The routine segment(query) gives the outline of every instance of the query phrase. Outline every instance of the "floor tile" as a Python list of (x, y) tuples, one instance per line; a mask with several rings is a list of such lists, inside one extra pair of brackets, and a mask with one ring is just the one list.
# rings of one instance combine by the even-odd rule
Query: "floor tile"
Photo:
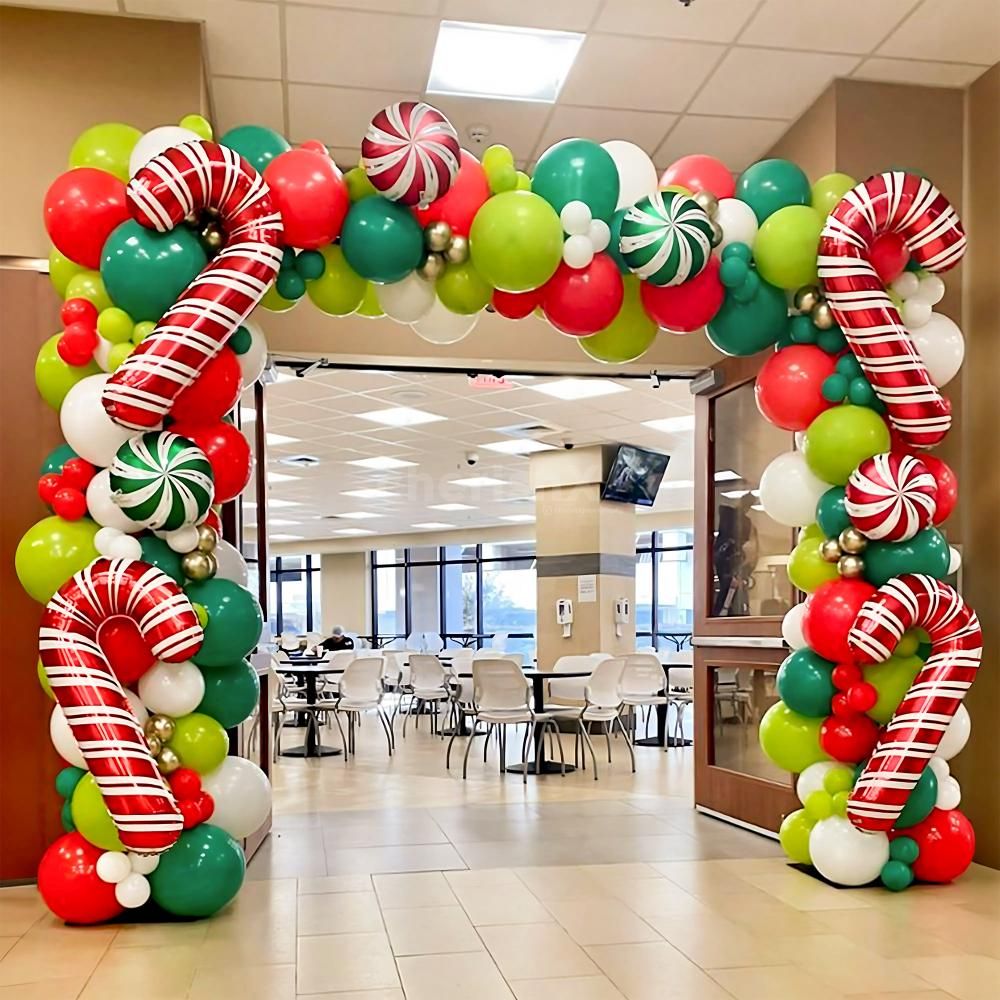
[(556, 978), (594, 975), (599, 971), (582, 949), (557, 924), (527, 924), (479, 927), (479, 933), (501, 972), (508, 981), (517, 979)]
[(650, 942), (619, 945), (588, 946), (587, 953), (628, 1000), (733, 1000), (730, 994), (667, 942)]
[(371, 876), (367, 874), (361, 875), (351, 875), (306, 877), (297, 879), (299, 895), (318, 893), (365, 892), (373, 890)]
[(399, 986), (399, 979), (388, 941), (384, 933), (302, 937), (298, 942), (297, 967), (297, 990), (299, 995), (306, 994), (356, 990), (372, 990)]
[(514, 997), (490, 956), (481, 952), (473, 953), (405, 957), (398, 960), (399, 973), (406, 1000), (492, 1000), (514, 1000)]
[(19, 936), (11, 936), (9, 937), (0, 937), (0, 959), (16, 944), (19, 939)]
[(605, 976), (589, 976), (558, 979), (515, 980), (509, 984), (517, 1000), (624, 1000), (622, 993)]
[(239, 966), (227, 969), (217, 968), (196, 970), (188, 995), (188, 1000), (224, 1000), (231, 997), (241, 1000), (295, 1000), (296, 972), (294, 964), (262, 966), (254, 965)]
[(134, 1000), (138, 983), (148, 983), (158, 1000), (186, 1000), (194, 976), (198, 955), (198, 946), (180, 946), (132, 947), (108, 950), (95, 969), (80, 996), (80, 1000)]
[(448, 882), (442, 872), (420, 872), (412, 873), (375, 875), (373, 881), (381, 909), (424, 907), (456, 905), (456, 898)]
[(333, 850), (328, 852), (326, 864), (327, 874), (336, 875), (342, 874), (435, 871), (466, 868), (466, 864), (453, 846), (449, 844), (434, 845), (409, 845)]
[(382, 918), (375, 892), (316, 894), (299, 895), (297, 910), (297, 932), (299, 937), (311, 935), (350, 933), (377, 933), (383, 930)]
[(777, 1000), (781, 998), (808, 998), (812, 1000), (836, 1000), (845, 996), (801, 969), (787, 964), (778, 966), (717, 969), (710, 972), (710, 976), (738, 1000)]
[(315, 994), (308, 994), (309, 1000), (405, 1000), (402, 990), (397, 988)]
[(86, 977), (51, 979), (39, 982), (5, 986), (0, 986), (0, 1000), (77, 1000), (86, 983)]
[(207, 919), (189, 922), (150, 923), (117, 925), (118, 932), (111, 943), (111, 951), (122, 948), (189, 945), (200, 946), (206, 940), (211, 924)]
[(765, 928), (759, 936), (713, 912), (708, 915), (689, 916), (649, 916), (647, 921), (663, 938), (700, 968), (708, 970), (751, 965), (780, 965), (792, 961), (779, 949), (774, 949)]
[(495, 885), (481, 885), (460, 880), (451, 882), (455, 894), (474, 925), (481, 926), (504, 924), (542, 923), (552, 922), (553, 918), (546, 907), (533, 895), (523, 883), (515, 877), (512, 883), (499, 883)]
[[(517, 869), (517, 875), (533, 894), (543, 901), (592, 896), (603, 887), (588, 874), (586, 868), (579, 866), (569, 867), (546, 867)], [(612, 894), (605, 890), (606, 895)]]
[(0, 961), (0, 987), (36, 982), (41, 979), (72, 979), (91, 975), (113, 940), (116, 930), (106, 928), (66, 928), (50, 927), (43, 930), (31, 931), (19, 940)]
[(17, 886), (19, 887), (0, 888), (0, 936), (18, 936), (24, 934), (47, 910), (36, 890), (33, 886)]
[(483, 942), (463, 909), (459, 905), (447, 906), (406, 909), (391, 909), (384, 912), (385, 926), (394, 956), (404, 956), (469, 952), (484, 950)]
[(1000, 979), (1000, 961), (987, 957), (974, 955), (951, 956), (901, 960), (908, 969), (932, 986), (951, 994), (959, 1000), (995, 1000)]
[(397, 812), (393, 819), (378, 821), (348, 821), (328, 826), (323, 829), (324, 844), (327, 852), (353, 847), (371, 847), (447, 843), (448, 839), (440, 827), (429, 817), (403, 817)]
[(548, 901), (545, 906), (576, 943), (583, 945), (610, 944), (660, 940), (656, 930), (618, 899), (605, 896), (595, 896)]

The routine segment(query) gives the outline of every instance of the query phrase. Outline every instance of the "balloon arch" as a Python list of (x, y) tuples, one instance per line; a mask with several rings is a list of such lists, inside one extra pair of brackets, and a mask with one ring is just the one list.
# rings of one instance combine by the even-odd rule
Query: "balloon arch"
[(966, 243), (956, 212), (926, 178), (894, 171), (863, 181), (835, 173), (811, 182), (794, 163), (773, 159), (756, 162), (736, 178), (710, 155), (685, 156), (658, 177), (649, 156), (631, 142), (566, 139), (543, 152), (529, 178), (500, 144), (474, 158), (443, 114), (423, 103), (401, 102), (376, 113), (363, 140), (361, 164), (342, 174), (319, 141), (295, 147), (269, 128), (247, 125), (220, 136), (198, 115), (144, 134), (122, 123), (97, 124), (79, 136), (44, 202), (52, 284), (63, 299), (62, 329), (41, 347), (34, 370), (40, 394), (58, 413), (66, 442), (45, 459), (37, 489), (52, 513), (29, 529), (16, 551), (23, 588), (46, 607), (40, 631), (39, 681), (54, 701), (50, 736), (65, 764), (56, 781), (66, 833), (48, 848), (39, 867), (39, 888), (54, 914), (73, 923), (100, 922), (147, 903), (178, 917), (209, 916), (231, 901), (244, 879), (241, 839), (257, 829), (271, 807), (268, 780), (253, 763), (229, 756), (226, 729), (247, 720), (258, 700), (258, 681), (247, 660), (263, 624), (240, 553), (219, 536), (218, 506), (237, 497), (251, 477), (248, 444), (226, 416), (266, 364), (266, 345), (252, 310), (288, 311), (304, 297), (330, 316), (386, 316), (435, 344), (466, 337), (487, 308), (513, 321), (537, 313), (596, 361), (612, 364), (637, 360), (656, 339), (700, 331), (725, 355), (771, 352), (756, 382), (757, 403), (768, 421), (797, 435), (797, 447), (773, 461), (760, 480), (760, 501), (773, 520), (802, 530), (787, 567), (790, 581), (810, 596), (786, 615), (782, 631), (792, 651), (777, 673), (778, 700), (760, 722), (760, 745), (775, 765), (795, 773), (803, 807), (785, 818), (779, 835), (789, 857), (841, 885), (951, 880), (969, 865), (975, 840), (948, 763), (969, 738), (969, 717), (961, 702), (979, 663), (981, 638), (976, 617), (944, 579), (959, 563), (938, 528), (955, 506), (957, 484), (947, 464), (927, 453), (949, 430), (949, 405), (938, 389), (956, 374), (964, 354), (961, 331), (934, 307), (945, 293), (939, 273), (958, 263)]

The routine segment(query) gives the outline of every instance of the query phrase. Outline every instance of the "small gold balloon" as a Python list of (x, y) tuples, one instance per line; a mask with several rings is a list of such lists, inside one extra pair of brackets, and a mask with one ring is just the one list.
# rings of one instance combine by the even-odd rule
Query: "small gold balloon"
[(424, 241), (427, 248), (433, 252), (441, 252), (447, 249), (452, 239), (452, 230), (448, 223), (441, 221), (436, 221), (429, 224), (424, 231)]
[(693, 199), (703, 210), (709, 217), (713, 217), (716, 213), (718, 209), (718, 200), (712, 192), (705, 190), (694, 193)]
[(177, 770), (181, 765), (181, 759), (173, 749), (168, 746), (164, 746), (161, 750), (157, 758), (157, 762), (160, 772), (164, 774), (169, 774)]
[(838, 571), (841, 576), (847, 578), (853, 578), (860, 577), (864, 571), (864, 561), (860, 556), (852, 554), (848, 554), (841, 557), (838, 563)]
[(815, 305), (811, 311), (811, 318), (815, 326), (819, 329), (824, 330), (832, 328), (834, 324), (834, 318), (831, 308), (827, 302), (823, 301)]
[(149, 717), (143, 729), (147, 735), (155, 737), (163, 743), (167, 743), (173, 737), (176, 727), (173, 719), (168, 716), (160, 714), (154, 714)]
[(820, 554), (823, 560), (827, 562), (834, 563), (838, 562), (842, 555), (839, 543), (834, 539), (826, 539), (820, 545)]
[(446, 260), (450, 263), (460, 264), (466, 262), (469, 257), (469, 246), (467, 238), (460, 235), (452, 236), (445, 254)]
[(868, 540), (857, 528), (850, 526), (842, 531), (839, 536), (839, 545), (844, 552), (851, 554), (857, 554), (863, 552), (867, 546)]
[(212, 251), (220, 251), (224, 242), (224, 235), (219, 226), (214, 223), (209, 223), (201, 229), (201, 238), (205, 246)]
[(147, 733), (146, 736), (147, 743), (151, 754), (155, 757), (160, 754), (162, 747), (162, 743), (158, 738)]
[(711, 229), (711, 242), (713, 247), (716, 247), (720, 245), (724, 237), (724, 233), (721, 227), (714, 219), (710, 219)]
[(795, 308), (802, 312), (809, 313), (822, 301), (819, 289), (813, 285), (807, 285), (799, 288), (796, 292), (794, 298), (794, 302)]
[(443, 274), (446, 264), (444, 257), (439, 253), (428, 253), (416, 270), (419, 276), (427, 280), (435, 280)]
[(213, 553), (203, 552), (196, 549), (183, 555), (181, 561), (182, 571), (187, 578), (196, 581), (202, 581), (214, 577), (217, 571), (217, 563)]
[(218, 543), (218, 535), (214, 528), (207, 524), (202, 524), (198, 526), (198, 537), (197, 550), (204, 553), (210, 553), (214, 551)]

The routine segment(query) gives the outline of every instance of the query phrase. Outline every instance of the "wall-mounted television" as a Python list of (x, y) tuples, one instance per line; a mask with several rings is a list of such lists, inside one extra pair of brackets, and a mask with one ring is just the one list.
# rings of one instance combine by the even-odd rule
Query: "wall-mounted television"
[(620, 444), (614, 452), (601, 494), (602, 500), (614, 501), (649, 507), (653, 505), (671, 456), (626, 444)]

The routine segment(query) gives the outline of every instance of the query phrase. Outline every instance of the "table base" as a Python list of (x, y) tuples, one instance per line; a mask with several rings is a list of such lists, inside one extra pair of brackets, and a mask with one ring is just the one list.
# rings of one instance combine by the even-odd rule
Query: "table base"
[[(545, 760), (542, 763), (542, 774), (561, 774), (563, 769), (561, 764), (553, 761)], [(505, 767), (505, 772), (512, 773), (523, 774), (525, 769), (523, 764), (518, 764)], [(527, 773), (533, 775), (539, 774), (536, 761), (529, 761), (527, 765)], [(567, 763), (565, 766), (565, 772), (570, 773), (576, 770), (576, 766)]]
[(285, 757), (295, 757), (299, 758), (318, 757), (327, 757), (340, 755), (344, 752), (341, 749), (325, 745), (318, 745), (313, 748), (309, 748), (304, 745), (299, 745), (286, 750), (281, 751), (279, 755)]
[[(636, 747), (657, 747), (661, 749), (664, 747), (664, 743), (657, 737), (649, 737), (635, 740), (633, 744)], [(667, 740), (666, 746), (670, 748), (681, 748), (693, 746), (693, 741), (686, 739), (680, 739), (670, 736)]]

